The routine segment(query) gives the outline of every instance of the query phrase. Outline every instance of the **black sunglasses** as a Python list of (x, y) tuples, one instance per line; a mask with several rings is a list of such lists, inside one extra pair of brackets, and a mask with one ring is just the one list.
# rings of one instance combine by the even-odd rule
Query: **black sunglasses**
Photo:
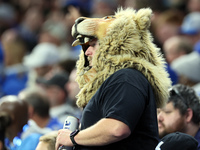
[(184, 97), (183, 97), (179, 91), (176, 87), (174, 87), (169, 90), (169, 91), (171, 95), (175, 95), (179, 96), (179, 98), (183, 101), (187, 108), (189, 108), (189, 106), (187, 102)]

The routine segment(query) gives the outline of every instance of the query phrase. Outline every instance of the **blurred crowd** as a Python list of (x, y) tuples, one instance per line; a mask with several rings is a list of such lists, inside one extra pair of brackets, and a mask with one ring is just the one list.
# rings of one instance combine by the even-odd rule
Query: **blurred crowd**
[[(29, 0), (1, 0), (0, 3), (0, 64), (0, 96), (11, 95), (18, 95), (20, 91), (26, 88), (35, 88), (37, 78), (50, 77), (56, 72), (63, 71), (70, 73), (70, 69), (76, 65), (72, 61), (76, 62), (78, 58), (81, 46), (72, 47), (73, 38), (71, 35), (71, 28), (75, 20), (80, 16), (93, 17), (101, 17), (112, 14), (116, 11), (118, 7), (132, 7), (137, 10), (144, 7), (150, 7), (153, 11), (151, 30), (155, 42), (161, 50), (167, 62), (167, 69), (174, 84), (181, 83), (191, 86), (199, 93), (200, 70), (199, 65), (200, 61), (199, 57), (200, 49), (200, 4), (199, 0), (154, 0), (150, 1), (146, 0), (63, 0), (37, 0), (33, 1)], [(184, 57), (179, 57), (184, 55)]]
[[(200, 97), (200, 0), (0, 0), (0, 98), (0, 102), (6, 101), (4, 105), (7, 112), (0, 114), (0, 121), (4, 121), (4, 125), (0, 126), (0, 133), (10, 123), (9, 113), (23, 111), (22, 116), (15, 116), (21, 118), (27, 118), (21, 122), (16, 122), (9, 130), (15, 132), (9, 133), (7, 147), (10, 146), (9, 142), (13, 141), (14, 146), (22, 145), (24, 139), (31, 141), (36, 146), (39, 141), (39, 137), (52, 130), (56, 130), (61, 129), (66, 116), (71, 115), (81, 118), (81, 111), (76, 105), (76, 99), (75, 95), (79, 92), (79, 88), (75, 80), (76, 76), (76, 62), (79, 56), (81, 50), (81, 46), (72, 47), (73, 38), (71, 35), (71, 28), (77, 18), (81, 16), (92, 17), (102, 17), (114, 14), (119, 7), (131, 7), (137, 10), (146, 7), (150, 7), (153, 11), (151, 30), (153, 36), (154, 42), (160, 49), (167, 62), (166, 68), (174, 85), (179, 83), (191, 87)], [(17, 102), (21, 103), (21, 99), (29, 105), (19, 108)], [(11, 100), (14, 103), (12, 112), (6, 103), (10, 104)], [(18, 138), (21, 142), (12, 139)], [(24, 126), (23, 131), (21, 131), (21, 126)], [(1, 107), (0, 111), (4, 110)]]

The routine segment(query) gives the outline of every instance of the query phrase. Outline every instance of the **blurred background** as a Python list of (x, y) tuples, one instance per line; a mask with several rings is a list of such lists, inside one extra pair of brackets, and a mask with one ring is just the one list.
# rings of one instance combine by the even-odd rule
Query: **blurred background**
[(118, 7), (131, 7), (137, 10), (144, 7), (150, 7), (153, 11), (151, 30), (154, 39), (154, 43), (160, 48), (167, 62), (166, 68), (174, 84), (179, 83), (188, 85), (194, 88), (199, 95), (200, 67), (200, 61), (199, 57), (200, 49), (200, 0), (113, 0), (28, 0), (0, 0), (0, 97), (7, 95), (18, 95), (19, 92), (27, 88), (35, 88), (37, 78), (48, 78), (57, 72), (64, 71), (68, 73), (75, 67), (75, 63), (78, 58), (81, 49), (80, 46), (72, 47), (71, 44), (73, 41), (71, 34), (71, 28), (77, 18), (81, 16), (92, 17), (101, 17), (112, 14), (116, 11)]

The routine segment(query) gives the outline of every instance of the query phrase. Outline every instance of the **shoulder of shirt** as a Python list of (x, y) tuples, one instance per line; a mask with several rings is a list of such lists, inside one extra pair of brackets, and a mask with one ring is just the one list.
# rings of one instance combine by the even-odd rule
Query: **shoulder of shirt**
[(106, 84), (108, 83), (112, 85), (120, 83), (124, 83), (126, 82), (130, 84), (133, 83), (137, 83), (142, 81), (145, 82), (147, 81), (148, 83), (148, 81), (144, 75), (139, 71), (135, 69), (129, 68), (123, 68), (125, 69), (121, 69), (116, 72), (109, 77), (105, 82)]
[(143, 75), (141, 72), (135, 69), (131, 68), (123, 68), (125, 69), (121, 69), (114, 73), (115, 74), (124, 75), (122, 74), (126, 75), (129, 74), (135, 75), (133, 74)]

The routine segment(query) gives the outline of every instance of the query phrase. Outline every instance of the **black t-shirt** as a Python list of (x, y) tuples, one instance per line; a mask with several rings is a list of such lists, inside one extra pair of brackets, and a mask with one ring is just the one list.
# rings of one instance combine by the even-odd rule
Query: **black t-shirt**
[(83, 111), (81, 123), (81, 130), (85, 129), (93, 125), (101, 119), (104, 118), (113, 118), (119, 120), (128, 125), (131, 131), (131, 135), (127, 138), (115, 143), (106, 146), (94, 147), (80, 147), (81, 150), (99, 150), (97, 149), (106, 150), (154, 150), (159, 141), (158, 134), (157, 119), (155, 99), (152, 89), (151, 85), (141, 72), (134, 69), (121, 69), (112, 75), (104, 82), (91, 99)]

